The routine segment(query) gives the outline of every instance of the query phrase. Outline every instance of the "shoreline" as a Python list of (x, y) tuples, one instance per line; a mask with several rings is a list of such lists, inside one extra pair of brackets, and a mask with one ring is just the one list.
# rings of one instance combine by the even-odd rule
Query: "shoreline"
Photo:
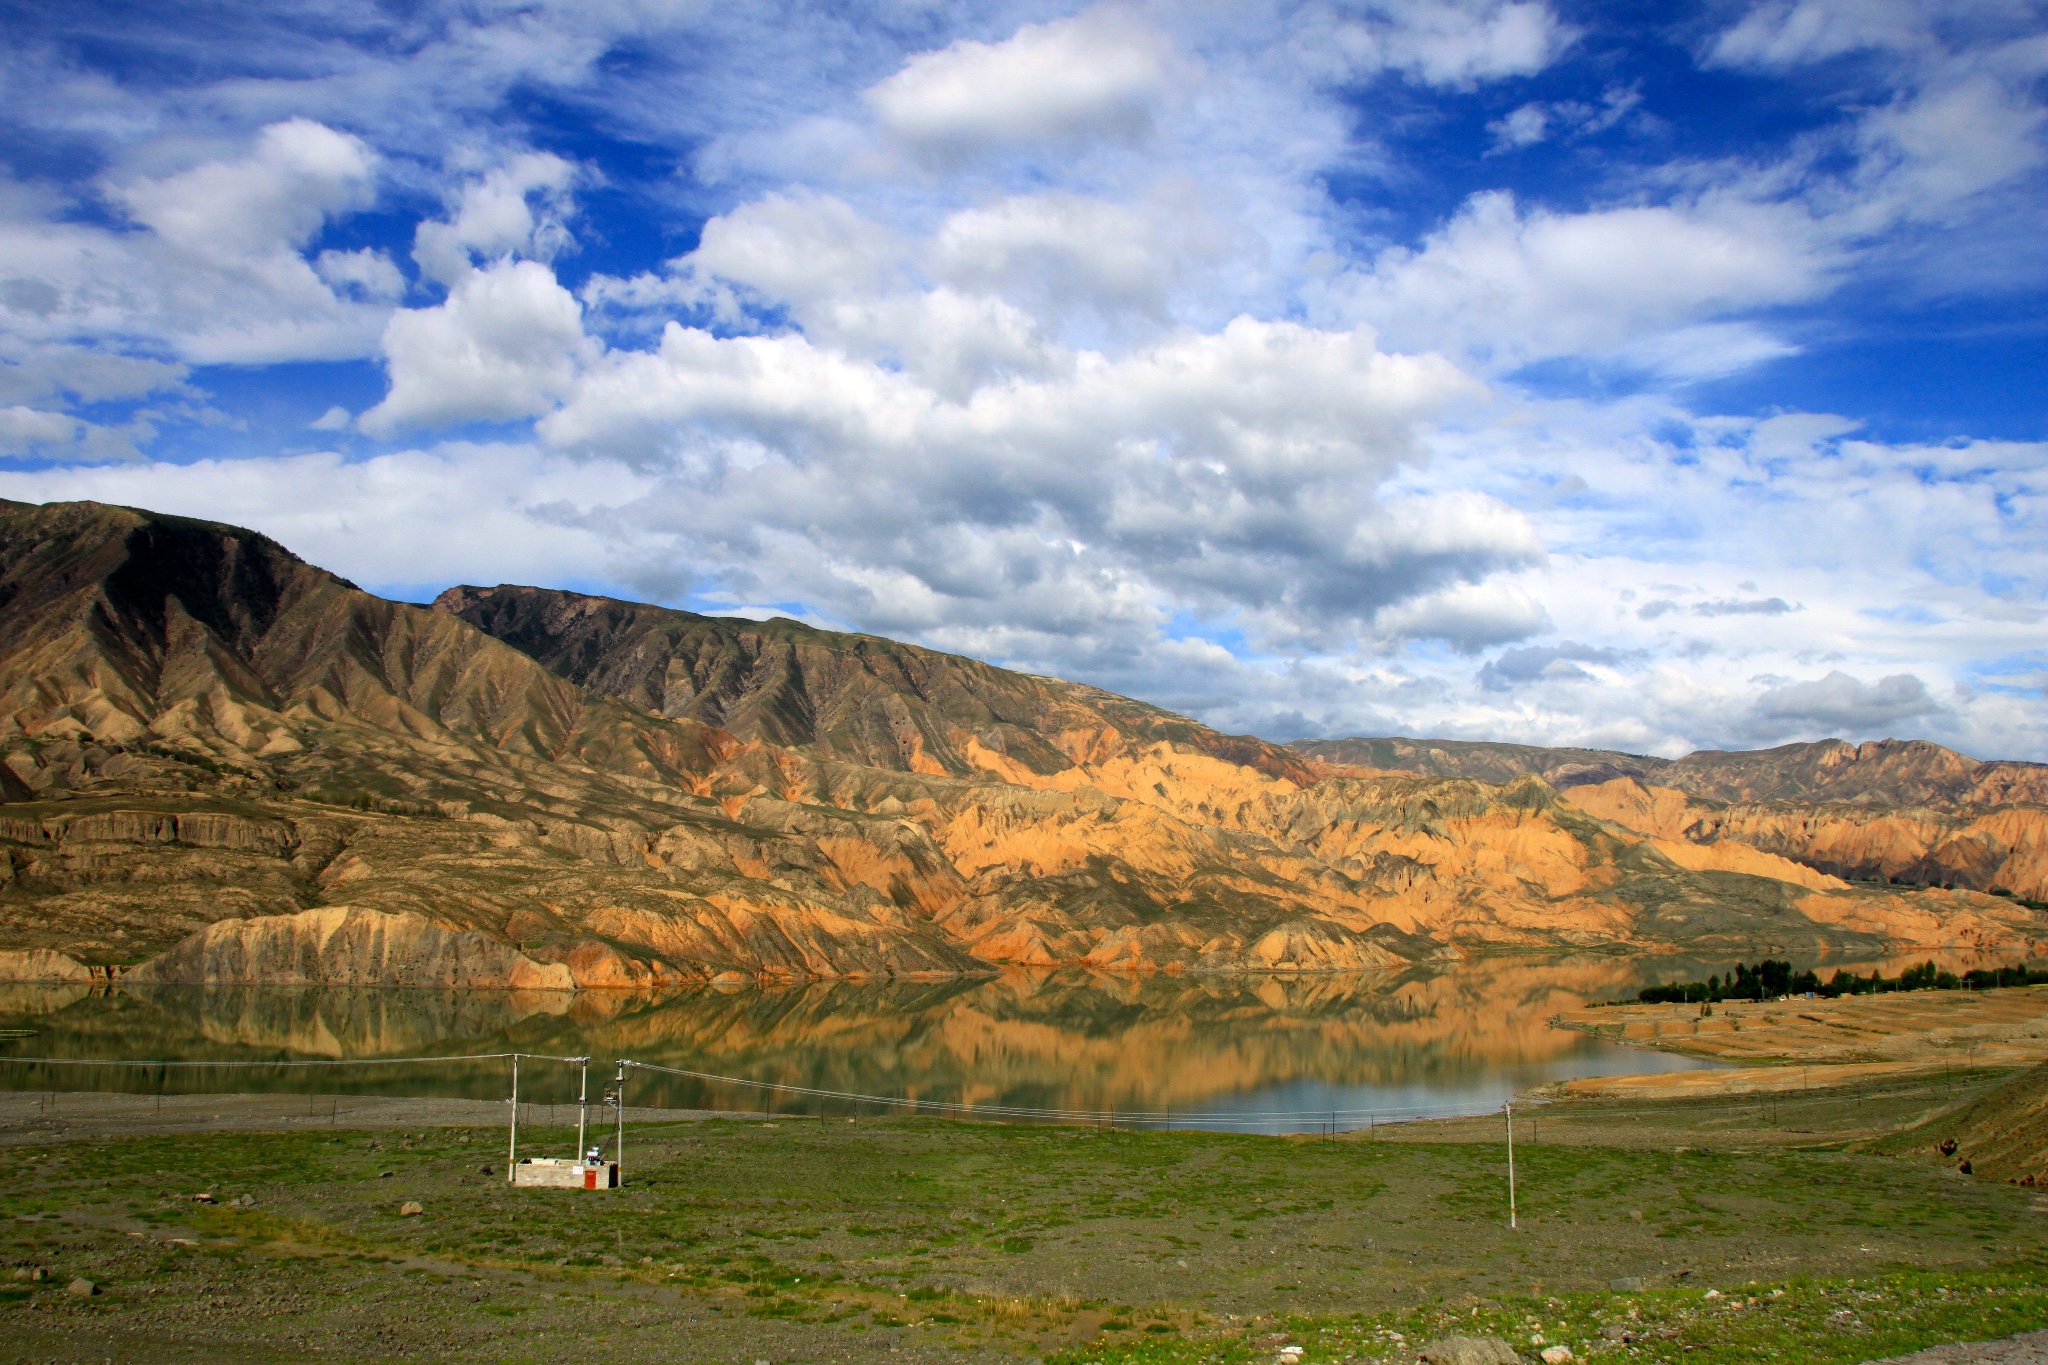
[(1547, 1086), (1561, 1098), (1781, 1094), (1806, 1088), (1823, 1075), (1834, 1085), (1883, 1078), (1903, 1079), (1990, 1069), (2011, 1070), (2048, 1060), (2048, 984), (1972, 991), (1918, 991), (1819, 999), (1799, 997), (1758, 1002), (1725, 1001), (1708, 1014), (1697, 1004), (1616, 1004), (1583, 1007), (1551, 1018), (1551, 1026), (1624, 1046), (1725, 1063), (1725, 1068), (1576, 1079)]

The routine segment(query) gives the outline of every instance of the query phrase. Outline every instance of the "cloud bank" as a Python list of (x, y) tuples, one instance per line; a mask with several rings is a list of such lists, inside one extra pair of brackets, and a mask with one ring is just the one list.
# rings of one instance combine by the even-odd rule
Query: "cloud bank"
[(1084, 679), (1271, 737), (1400, 732), (1680, 751), (1842, 735), (1920, 734), (1984, 754), (2048, 758), (2041, 430), (1907, 432), (1801, 362), (1934, 317), (2021, 318), (2048, 287), (2034, 250), (2048, 154), (2040, 7), (1806, 0), (1684, 13), (1656, 36), (1594, 6), (1565, 15), (1542, 0), (1377, 0), (1188, 8), (1140, 4), (708, 10), (542, 3), (513, 16), (428, 4), (397, 44), (380, 10), (343, 0), (312, 33), (268, 14), (175, 72), (102, 54), (85, 37), (120, 16), (141, 51), (178, 46), (177, 18), (97, 9), (19, 18), (7, 62), (18, 151), (0, 195), (0, 494), (102, 498), (251, 523), (359, 580), (417, 597), (457, 580), (516, 579), (609, 588), (710, 610), (789, 613)]

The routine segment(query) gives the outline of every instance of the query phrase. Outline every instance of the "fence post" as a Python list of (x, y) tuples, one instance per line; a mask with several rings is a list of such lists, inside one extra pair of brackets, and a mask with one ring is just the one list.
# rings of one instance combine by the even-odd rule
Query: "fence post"
[(1513, 1131), (1511, 1102), (1504, 1102), (1503, 1107), (1506, 1125), (1508, 1182), (1510, 1209), (1510, 1229), (1517, 1229), (1516, 1188), (1513, 1146)]

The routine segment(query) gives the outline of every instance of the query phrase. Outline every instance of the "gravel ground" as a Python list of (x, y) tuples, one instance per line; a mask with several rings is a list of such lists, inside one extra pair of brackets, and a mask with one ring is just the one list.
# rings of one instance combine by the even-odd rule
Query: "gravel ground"
[[(197, 1360), (237, 1365), (328, 1359), (506, 1362), (576, 1357), (600, 1365), (676, 1360), (862, 1365), (999, 1365), (1077, 1345), (1127, 1360), (1150, 1321), (1260, 1311), (1324, 1314), (1407, 1304), (1438, 1294), (1567, 1294), (1624, 1274), (1727, 1287), (1787, 1273), (1862, 1274), (1865, 1262), (1965, 1266), (2047, 1245), (2032, 1194), (1872, 1157), (1770, 1148), (1628, 1150), (1554, 1141), (1551, 1110), (1523, 1155), (1522, 1229), (1510, 1239), (1498, 1229), (1495, 1155), (1487, 1143), (1418, 1144), (1424, 1125), (1327, 1143), (1187, 1134), (1067, 1133), (910, 1121), (853, 1124), (715, 1111), (632, 1109), (633, 1123), (751, 1117), (628, 1135), (639, 1178), (622, 1194), (568, 1202), (501, 1184), (504, 1101), (286, 1095), (148, 1095), (0, 1092), (0, 1269), (48, 1267), (50, 1280), (0, 1286), (0, 1361)], [(1885, 1365), (2048, 1365), (2048, 1331), (1933, 1348)], [(560, 1146), (574, 1107), (523, 1104), (519, 1120)], [(1891, 1339), (1889, 1348), (1942, 1335), (1980, 1335), (2042, 1320), (2006, 1317)], [(1675, 1130), (1617, 1110), (1608, 1127), (1652, 1128), (1669, 1145)], [(64, 1288), (77, 1275), (104, 1287), (84, 1298)], [(427, 1213), (404, 1218), (398, 1201), (417, 1198)]]
[(2048, 1331), (2037, 1331), (1989, 1342), (1963, 1343), (1939, 1346), (1876, 1364), (1881, 1365), (2048, 1365)]

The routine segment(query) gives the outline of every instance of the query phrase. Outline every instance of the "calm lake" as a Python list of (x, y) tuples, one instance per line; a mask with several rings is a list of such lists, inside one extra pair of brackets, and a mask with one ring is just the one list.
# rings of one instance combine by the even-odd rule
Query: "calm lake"
[[(1599, 957), (1558, 960), (1491, 958), (1370, 975), (1214, 976), (1031, 974), (935, 983), (815, 983), (775, 989), (692, 989), (663, 994), (139, 987), (0, 987), (0, 1027), (35, 1032), (0, 1040), (0, 1057), (254, 1062), (343, 1061), (514, 1052), (592, 1057), (593, 1097), (604, 1088), (615, 1059), (832, 1092), (1029, 1109), (1115, 1113), (1123, 1123), (1300, 1132), (1429, 1114), (1486, 1112), (1531, 1085), (1566, 1077), (1694, 1068), (1708, 1063), (1602, 1042), (1546, 1024), (1555, 1013), (1585, 1003), (1631, 997), (1642, 984), (1726, 970), (1727, 964)], [(125, 1066), (86, 1068), (0, 1062), (0, 1086), (15, 1089), (401, 1094), (504, 1098), (509, 1064), (493, 1060), (412, 1065), (190, 1069)], [(632, 1105), (841, 1114), (885, 1112), (877, 1106), (636, 1070), (628, 1091)], [(530, 1060), (521, 1064), (521, 1098), (546, 1103), (574, 1100), (575, 1068)]]

